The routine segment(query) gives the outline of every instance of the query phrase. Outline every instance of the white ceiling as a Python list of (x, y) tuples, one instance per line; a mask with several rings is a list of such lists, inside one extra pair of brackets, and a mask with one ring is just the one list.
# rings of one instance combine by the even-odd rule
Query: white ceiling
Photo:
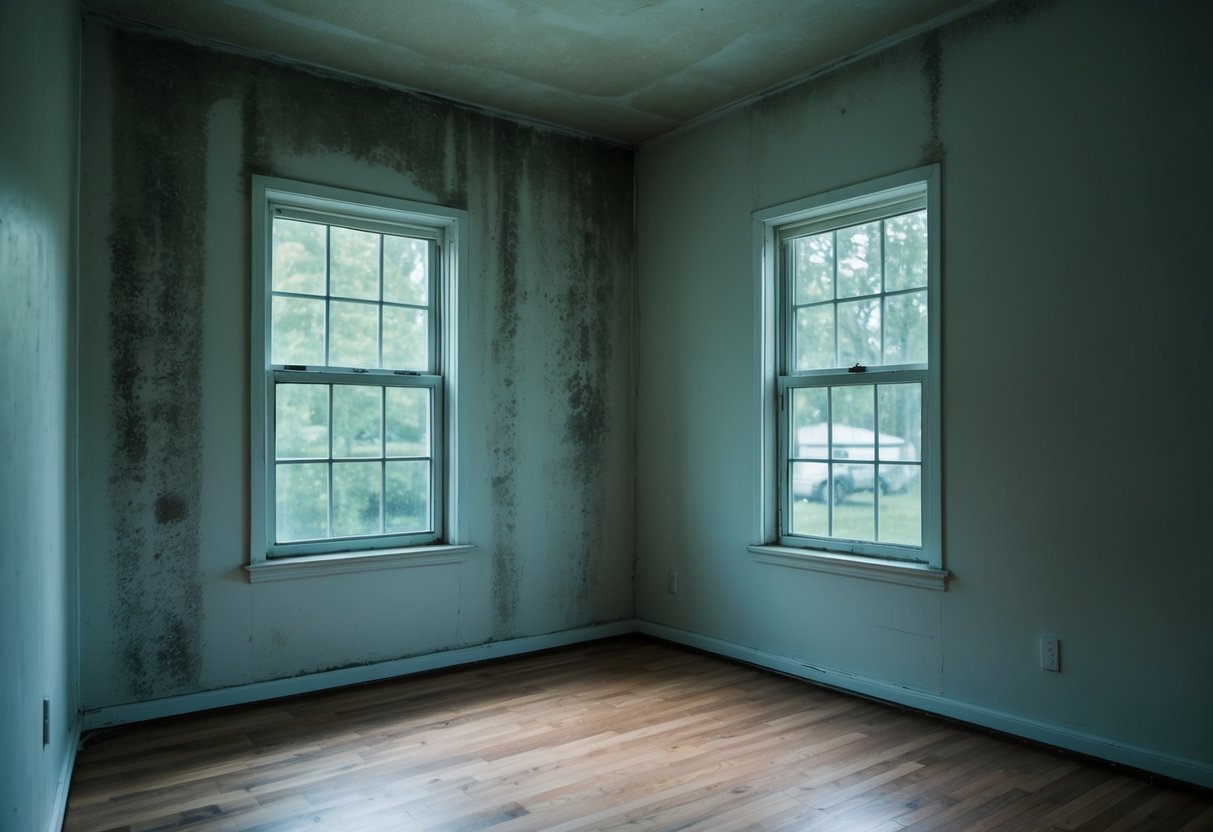
[(639, 144), (724, 107), (805, 76), (853, 55), (988, 4), (985, 0), (85, 0), (87, 9), (275, 56), (433, 94), (630, 145)]

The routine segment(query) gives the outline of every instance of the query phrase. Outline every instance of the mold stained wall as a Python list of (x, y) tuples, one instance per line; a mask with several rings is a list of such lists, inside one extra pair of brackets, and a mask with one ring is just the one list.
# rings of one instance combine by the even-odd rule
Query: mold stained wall
[[(49, 829), (57, 820), (78, 735), (75, 584), (73, 363), (79, 79), (79, 17), (75, 2), (59, 0), (42, 4), (0, 4), (0, 108), (4, 126), (0, 133), (0, 573), (0, 808), (0, 829)], [(43, 746), (43, 697), (50, 700), (50, 742)]]
[[(1005, 3), (692, 130), (659, 141), (638, 151), (639, 304), (637, 617), (886, 684), (934, 694), (998, 716), (1032, 720), (1213, 771), (1213, 609), (1207, 597), (1213, 574), (1207, 543), (1208, 470), (1213, 469), (1213, 404), (1202, 366), (1212, 352), (1207, 248), (1213, 131), (1206, 95), (1211, 63), (1200, 36), (1209, 20), (1196, 4), (1063, 0), (1040, 3)], [(755, 533), (757, 320), (751, 245), (751, 211), (941, 160), (943, 181), (943, 516), (945, 560), (954, 577), (945, 593), (756, 563), (745, 552)], [(1063, 640), (1062, 674), (1040, 672), (1036, 640), (1045, 633)], [(679, 570), (678, 594), (666, 594), (665, 573)]]
[[(633, 152), (491, 117), (448, 104), (119, 28), (86, 16), (84, 42), (82, 233), (84, 320), (82, 324), (82, 528), (82, 686), (86, 709), (147, 700), (632, 618), (632, 513), (631, 314), (633, 299)], [(249, 508), (249, 182), (254, 172), (466, 209), (470, 246), (459, 286), (459, 536), (477, 547), (460, 563), (251, 584), (247, 580)]]

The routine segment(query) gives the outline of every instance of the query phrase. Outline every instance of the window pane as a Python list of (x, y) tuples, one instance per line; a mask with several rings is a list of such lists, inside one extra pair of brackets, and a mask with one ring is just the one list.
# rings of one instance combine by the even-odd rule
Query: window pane
[(824, 460), (828, 458), (828, 388), (795, 388), (791, 390), (791, 430), (790, 453), (793, 458)]
[[(830, 468), (825, 462), (792, 462), (792, 502), (825, 502), (828, 495)], [(818, 531), (810, 532), (810, 534), (826, 534), (827, 530), (825, 524), (827, 520), (825, 512), (821, 512), (821, 527)], [(792, 512), (801, 518), (801, 512)]]
[(834, 306), (829, 304), (796, 309), (795, 319), (795, 370), (823, 369), (836, 366), (834, 344)]
[(874, 482), (875, 466), (870, 464), (847, 464), (834, 464), (832, 481), (833, 489), (833, 537), (870, 541), (875, 539), (875, 496), (871, 486)]
[(384, 334), (383, 365), (390, 368), (424, 371), (429, 370), (428, 315), (427, 310), (402, 307), (385, 306), (383, 310)]
[(887, 220), (885, 224), (885, 291), (891, 291), (926, 286), (928, 281), (927, 216), (926, 209)]
[(328, 365), (336, 367), (374, 368), (379, 367), (378, 352), (378, 306), (373, 304), (333, 301), (330, 305), (330, 335)]
[(884, 461), (921, 461), (922, 393), (920, 383), (879, 385), (878, 395), (880, 459)]
[(385, 509), (386, 531), (391, 532), (413, 532), (430, 530), (430, 465), (428, 461), (386, 462), (386, 483), (387, 491)]
[(319, 366), (325, 364), (324, 355), (325, 324), (323, 300), (276, 296), (272, 298), (271, 329), (271, 363)]
[(885, 352), (884, 363), (921, 363), (927, 361), (928, 315), (927, 294), (925, 290), (906, 294), (889, 296), (885, 301)]
[(879, 541), (916, 546), (921, 546), (921, 479), (918, 465), (880, 465), (881, 490), (878, 495), (880, 524)]
[(790, 465), (790, 473), (792, 500), (792, 515), (790, 533), (794, 534), (827, 536), (829, 519), (827, 504), (828, 488), (828, 465), (824, 463), (795, 462)]
[(791, 243), (791, 261), (793, 270), (794, 302), (797, 305), (833, 299), (834, 247), (832, 231), (826, 233), (794, 239)]
[(276, 540), (280, 542), (325, 538), (328, 530), (328, 463), (307, 463), (303, 464), (280, 464), (276, 466)]
[(832, 387), (832, 412), (831, 427), (832, 455), (834, 459), (875, 460), (875, 406), (873, 385)]
[(272, 290), (277, 291), (303, 293), (323, 296), (325, 292), (325, 225), (274, 218), (272, 234)]
[(430, 404), (431, 390), (424, 388), (406, 388), (390, 387), (385, 389), (387, 429), (386, 434), (386, 450), (388, 456), (430, 456)]
[(379, 534), (380, 528), (381, 462), (342, 462), (333, 464), (333, 537)]
[(848, 367), (856, 363), (866, 366), (874, 366), (880, 363), (881, 318), (879, 298), (838, 303), (839, 366)]
[(330, 230), (331, 257), (330, 270), (330, 294), (337, 296), (375, 300), (379, 300), (380, 235), (372, 233), (333, 226)]
[(276, 384), (275, 389), (275, 459), (309, 458), (326, 459), (329, 453), (329, 419), (328, 386), (316, 384)]
[(382, 388), (341, 384), (333, 386), (333, 457), (382, 457)]
[(429, 260), (430, 245), (428, 240), (385, 235), (383, 239), (384, 271), (384, 301), (424, 306), (428, 304)]
[(836, 231), (838, 297), (842, 298), (873, 294), (881, 292), (881, 239), (880, 222), (873, 222)]

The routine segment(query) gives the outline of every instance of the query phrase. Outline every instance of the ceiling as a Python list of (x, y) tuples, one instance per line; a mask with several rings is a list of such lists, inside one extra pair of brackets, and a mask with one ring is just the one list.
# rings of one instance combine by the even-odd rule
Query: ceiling
[(640, 144), (725, 107), (803, 77), (852, 56), (984, 6), (992, 0), (171, 0), (84, 0), (88, 9), (217, 42), (432, 94), (629, 145)]

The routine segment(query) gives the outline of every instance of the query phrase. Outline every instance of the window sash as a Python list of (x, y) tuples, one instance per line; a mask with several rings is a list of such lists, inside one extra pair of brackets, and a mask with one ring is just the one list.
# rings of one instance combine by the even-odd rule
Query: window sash
[[(853, 373), (835, 371), (810, 375), (781, 376), (777, 379), (778, 399), (777, 418), (778, 480), (777, 536), (780, 545), (802, 548), (815, 548), (866, 556), (925, 563), (931, 492), (926, 484), (928, 461), (935, 452), (926, 426), (930, 382), (927, 367), (913, 369), (903, 368)], [(832, 436), (826, 454), (821, 457), (803, 457), (793, 453), (792, 395), (795, 390), (818, 389), (832, 390), (852, 386), (870, 386), (875, 388), (900, 384), (919, 385), (923, 414), (918, 458), (914, 461), (882, 459), (881, 422), (878, 403), (874, 416), (873, 458), (847, 462), (844, 457), (834, 456)], [(871, 540), (805, 533), (793, 533), (792, 528), (796, 499), (792, 479), (792, 465), (807, 461), (832, 466), (873, 465), (874, 528)], [(916, 466), (919, 476), (919, 545), (879, 542), (881, 497), (878, 465)], [(834, 504), (828, 495), (826, 501), (828, 516), (833, 517)], [(827, 423), (834, 423), (831, 413)]]
[[(443, 456), (445, 415), (442, 377), (430, 374), (400, 374), (382, 371), (357, 372), (336, 370), (289, 370), (278, 367), (267, 373), (266, 480), (267, 557), (272, 558), (305, 554), (322, 554), (371, 548), (394, 548), (432, 543), (441, 539), (441, 531), (444, 527), (444, 506), (441, 497), (445, 492)], [(305, 460), (278, 460), (276, 452), (276, 385), (285, 384), (350, 385), (383, 389), (394, 387), (431, 390), (431, 409), (429, 415), (429, 484), (430, 528), (418, 532), (335, 536), (283, 542), (277, 541), (277, 467), (284, 464), (328, 464), (328, 528), (332, 529), (333, 502), (332, 495), (332, 464), (361, 461), (357, 458), (333, 455), (331, 444), (332, 424), (330, 399), (329, 452), (325, 457)], [(367, 462), (384, 462), (427, 457), (388, 456), (385, 436), (381, 436), (382, 456), (363, 458)], [(386, 494), (380, 482), (381, 518)], [(381, 431), (386, 433), (386, 422), (381, 420)]]
[[(779, 333), (779, 372), (787, 374), (814, 374), (835, 372), (845, 368), (845, 362), (839, 362), (843, 349), (840, 308), (858, 303), (877, 302), (880, 313), (880, 340), (878, 354), (875, 361), (864, 366), (891, 368), (925, 367), (928, 362), (884, 363), (888, 349), (889, 319), (888, 301), (892, 299), (921, 295), (927, 297), (928, 317), (926, 329), (929, 334), (933, 293), (929, 265), (927, 283), (906, 288), (887, 289), (887, 262), (883, 242), (884, 221), (927, 209), (925, 193), (900, 198), (891, 205), (898, 212), (890, 214), (885, 202), (879, 202), (876, 208), (854, 210), (840, 216), (832, 214), (823, 218), (778, 227), (776, 235), (778, 250), (776, 261), (778, 289), (777, 296), (780, 310)], [(881, 221), (882, 241), (880, 260), (880, 291), (838, 297), (837, 252), (834, 252), (834, 277), (829, 298), (796, 303), (794, 283), (796, 279), (792, 263), (791, 243), (798, 239), (866, 224)], [(799, 369), (796, 364), (798, 350), (797, 335), (797, 316), (800, 310), (828, 309), (833, 323), (831, 338), (834, 366)]]
[[(441, 280), (443, 235), (441, 229), (418, 227), (410, 224), (368, 220), (358, 220), (314, 210), (298, 209), (271, 200), (267, 225), (267, 237), (265, 297), (266, 368), (287, 366), (271, 363), (273, 328), (272, 316), (274, 298), (294, 298), (323, 302), (324, 329), (323, 340), (324, 362), (316, 365), (304, 365), (312, 368), (349, 366), (330, 363), (330, 351), (332, 346), (330, 334), (333, 303), (375, 307), (378, 331), (376, 352), (377, 368), (410, 372), (418, 369), (399, 366), (384, 367), (385, 339), (385, 311), (392, 309), (425, 311), (426, 317), (426, 365), (421, 371), (436, 373), (440, 371), (441, 319), (438, 308), (441, 301)], [(383, 245), (379, 246), (378, 299), (360, 298), (333, 293), (331, 269), (332, 253), (331, 231), (334, 226), (385, 235), (428, 240), (427, 304), (419, 304), (384, 300), (385, 277)], [(272, 250), (273, 220), (280, 219), (305, 221), (325, 228), (324, 294), (317, 294), (274, 289), (272, 283), (273, 254)]]

